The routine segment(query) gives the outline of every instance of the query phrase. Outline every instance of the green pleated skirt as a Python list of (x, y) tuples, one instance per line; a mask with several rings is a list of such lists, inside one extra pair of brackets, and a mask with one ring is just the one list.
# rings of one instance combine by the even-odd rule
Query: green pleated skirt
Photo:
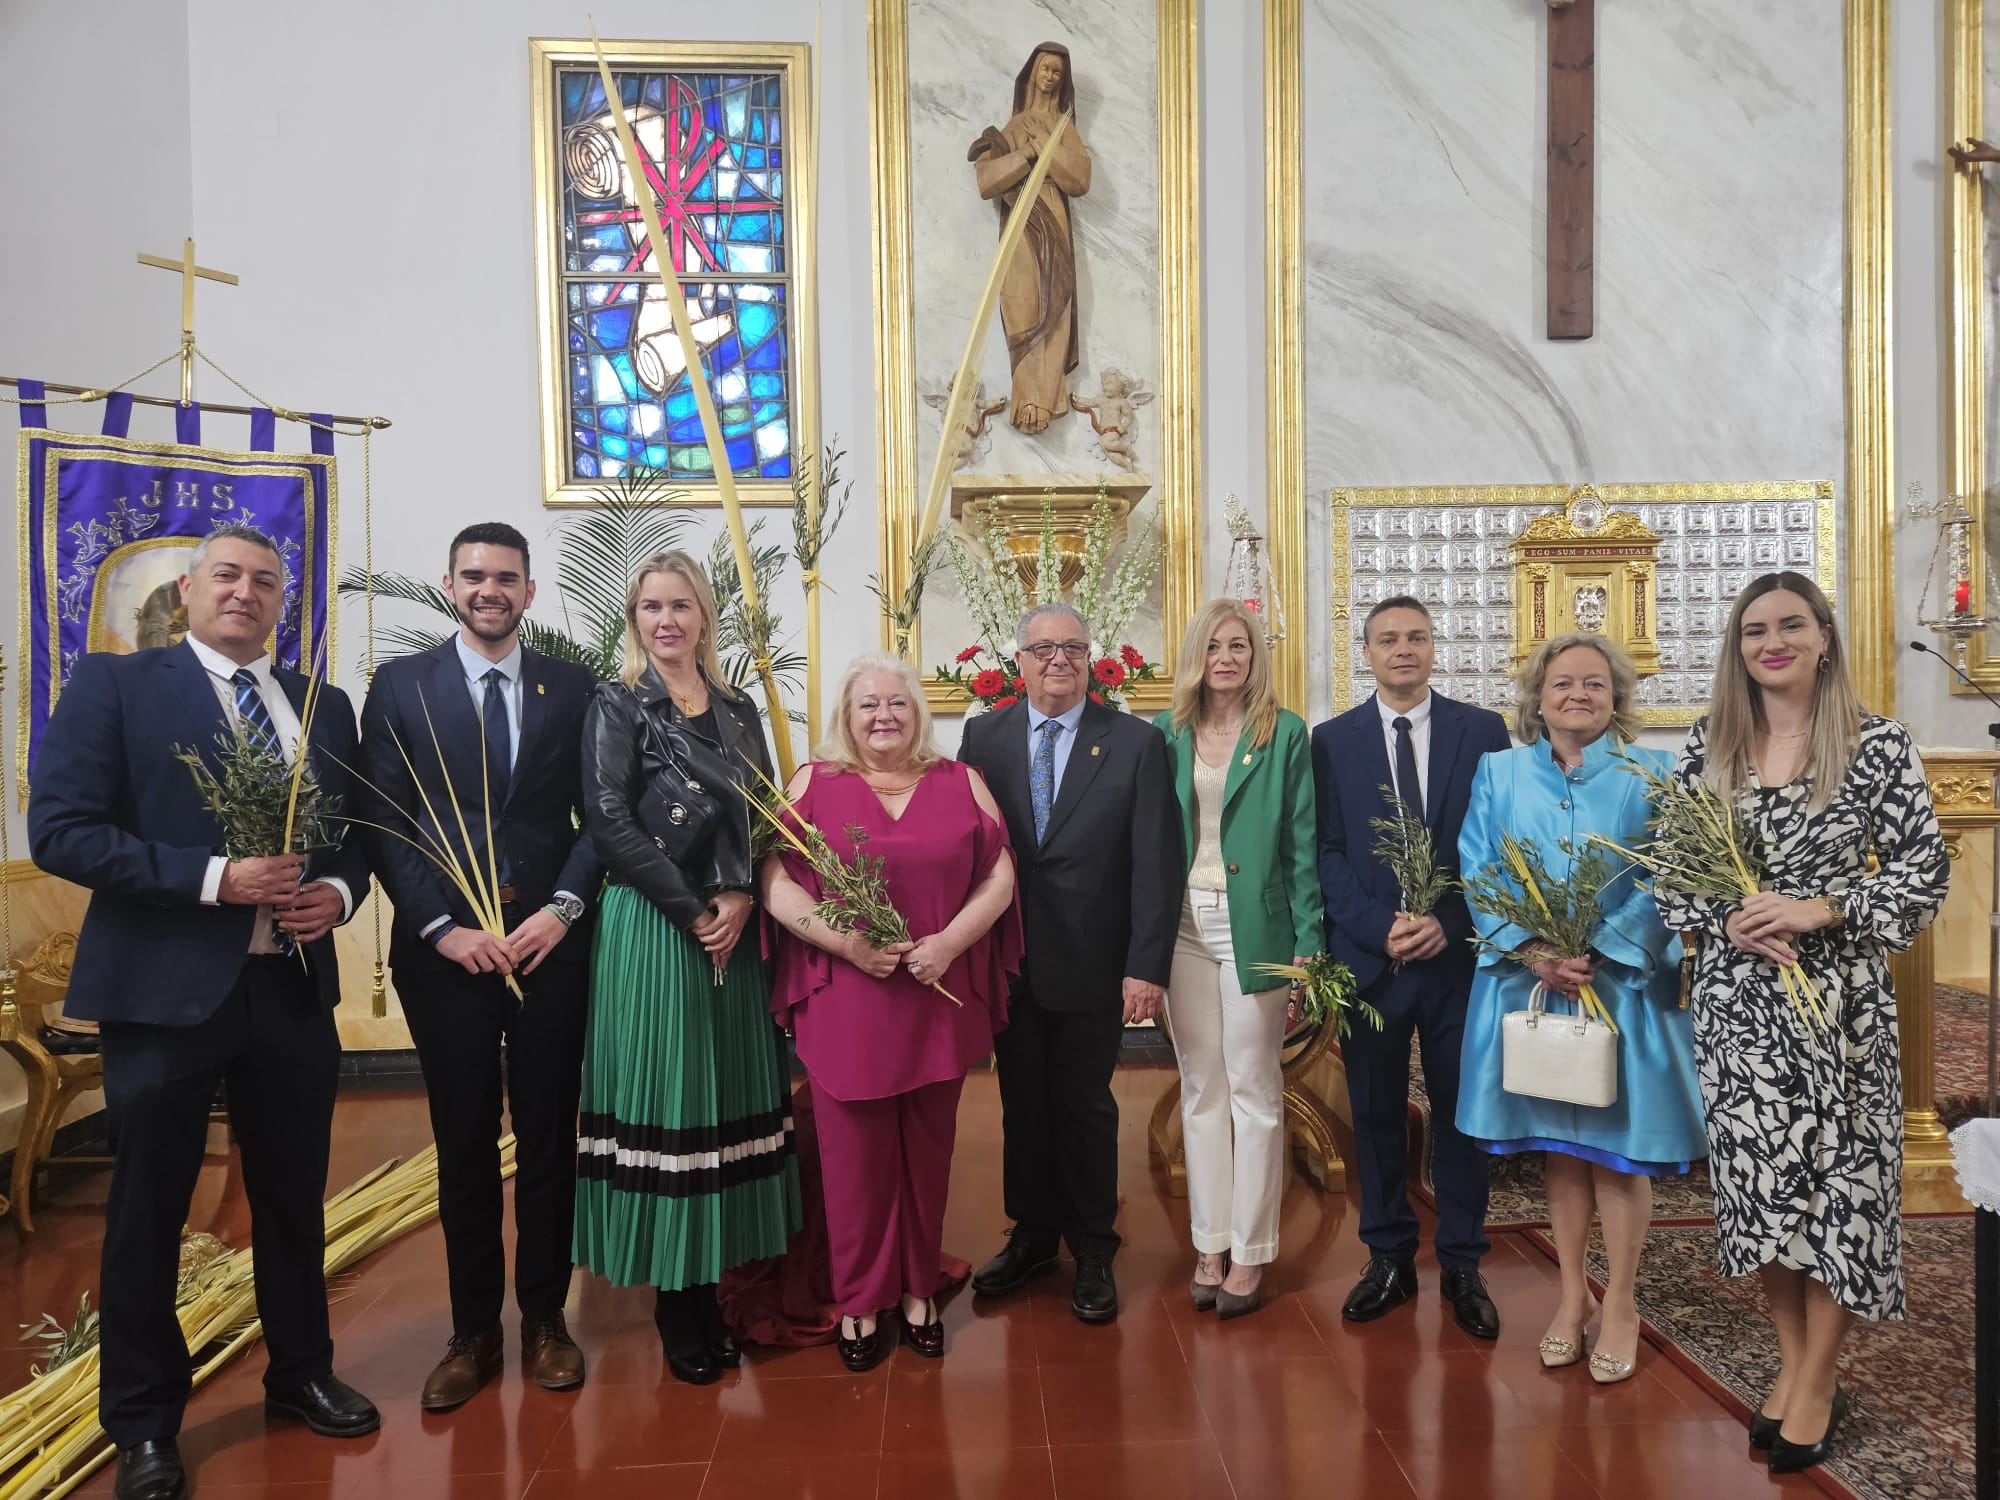
[(611, 885), (602, 902), (592, 958), (592, 991), (580, 1105), (574, 1260), (615, 1283), (674, 1289), (716, 1281), (731, 1266), (781, 1254), (802, 1220), (786, 1053), (769, 1011), (769, 984), (753, 930), (746, 930), (718, 986), (710, 959), (699, 943), (628, 886)]

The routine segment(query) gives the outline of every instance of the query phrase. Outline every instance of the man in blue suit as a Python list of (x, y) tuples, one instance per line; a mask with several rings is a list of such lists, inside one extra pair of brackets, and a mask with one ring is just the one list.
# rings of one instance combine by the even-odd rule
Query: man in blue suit
[[(180, 1234), (202, 1161), (210, 1105), (224, 1080), (253, 1222), (257, 1304), (268, 1349), (265, 1413), (300, 1420), (325, 1436), (358, 1436), (380, 1425), (375, 1407), (334, 1375), (325, 1290), (323, 1201), (340, 1050), (332, 1012), (340, 994), (331, 933), (367, 892), (367, 863), (352, 842), (300, 856), (233, 859), (178, 750), (183, 746), (212, 758), (219, 738), (237, 731), (277, 744), (288, 761), (299, 753), (307, 679), (272, 665), (266, 647), (283, 605), (284, 565), (270, 539), (247, 525), (222, 525), (198, 545), (179, 584), (190, 627), (182, 644), (126, 656), (86, 655), (64, 689), (41, 743), (27, 821), (36, 864), (92, 891), (67, 992), (67, 1013), (101, 1023), (103, 1078), (114, 1156), (102, 1254), (100, 1422), (120, 1451), (114, 1493), (121, 1500), (174, 1500), (187, 1490), (176, 1438), (191, 1385), (189, 1355), (175, 1309)], [(325, 791), (347, 801), (357, 731), (347, 696), (323, 687), (305, 750)]]
[(1383, 1015), (1383, 1028), (1358, 1025), (1341, 1048), (1349, 1086), (1361, 1196), (1360, 1234), (1372, 1259), (1342, 1308), (1346, 1319), (1368, 1322), (1415, 1295), (1418, 1225), (1406, 1193), (1408, 1074), (1412, 1035), (1418, 1036), (1431, 1107), (1432, 1161), (1438, 1216), (1435, 1243), (1443, 1294), (1463, 1330), (1483, 1340), (1498, 1337), (1498, 1316), (1477, 1268), (1486, 1248), (1487, 1163), (1484, 1154), (1455, 1127), (1460, 1055), (1467, 1001), (1475, 965), (1469, 912), (1461, 892), (1451, 891), (1432, 914), (1417, 919), (1403, 912), (1400, 888), (1388, 866), (1374, 854), (1373, 819), (1389, 816), (1388, 787), (1428, 825), (1440, 867), (1456, 873), (1458, 840), (1479, 758), (1511, 746), (1504, 723), (1496, 713), (1445, 698), (1429, 689), (1434, 653), (1432, 621), (1422, 601), (1402, 594), (1375, 604), (1364, 625), (1364, 651), (1378, 687), (1369, 700), (1313, 731), (1318, 820), (1318, 861), (1333, 956), (1351, 968), (1363, 997)]

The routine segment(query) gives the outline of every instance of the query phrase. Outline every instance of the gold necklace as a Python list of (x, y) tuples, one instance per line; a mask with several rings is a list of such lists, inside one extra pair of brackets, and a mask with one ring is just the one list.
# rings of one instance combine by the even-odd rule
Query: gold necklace
[(903, 785), (892, 787), (883, 787), (878, 785), (864, 773), (864, 779), (870, 787), (878, 796), (889, 797), (899, 796), (912, 791), (919, 785), (922, 779), (921, 773), (914, 779)]

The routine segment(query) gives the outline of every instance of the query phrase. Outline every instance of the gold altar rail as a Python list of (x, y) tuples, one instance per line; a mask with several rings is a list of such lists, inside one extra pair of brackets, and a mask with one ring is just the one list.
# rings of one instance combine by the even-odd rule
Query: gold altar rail
[[(45, 391), (94, 399), (104, 399), (117, 392), (107, 388), (82, 387), (55, 382), (44, 382)], [(375, 416), (357, 416), (328, 414), (326, 419), (331, 425), (345, 424), (360, 428), (385, 429), (393, 425), (391, 419)], [(201, 401), (196, 403), (204, 412), (247, 416), (260, 409), (238, 404)], [(182, 404), (178, 399), (127, 392), (136, 404), (174, 409)], [(274, 407), (270, 409), (289, 420), (306, 420), (308, 415)], [(0, 376), (0, 385), (20, 387), (21, 378)]]

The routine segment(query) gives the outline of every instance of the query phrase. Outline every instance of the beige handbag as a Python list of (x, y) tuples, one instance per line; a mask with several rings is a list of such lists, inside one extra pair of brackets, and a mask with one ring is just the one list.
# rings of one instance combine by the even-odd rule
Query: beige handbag
[(1503, 1088), (1508, 1093), (1598, 1108), (1607, 1107), (1617, 1100), (1617, 1034), (1606, 1024), (1583, 1015), (1580, 1005), (1574, 1016), (1545, 1010), (1546, 986), (1536, 982), (1526, 1010), (1506, 1013), (1502, 1018)]

